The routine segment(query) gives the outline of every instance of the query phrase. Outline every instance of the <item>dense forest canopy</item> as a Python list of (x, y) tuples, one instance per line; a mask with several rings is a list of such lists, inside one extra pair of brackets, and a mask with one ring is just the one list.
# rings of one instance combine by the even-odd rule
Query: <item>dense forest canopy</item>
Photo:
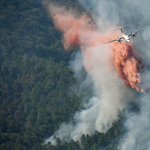
[(60, 33), (56, 31), (51, 20), (47, 18), (47, 13), (40, 1), (28, 1), (2, 0), (0, 3), (0, 21), (0, 31), (1, 35), (0, 42), (0, 108), (0, 136), (0, 149), (42, 149), (42, 143), (45, 137), (52, 134), (58, 127), (60, 123), (69, 119), (69, 115), (74, 112), (77, 108), (79, 101), (75, 96), (69, 96), (67, 92), (68, 89), (75, 81), (72, 73), (69, 69), (67, 63), (68, 63), (71, 52), (65, 52), (61, 43), (61, 38)]
[[(0, 150), (43, 150), (47, 149), (56, 150), (81, 150), (94, 150), (101, 149), (110, 150), (117, 149), (119, 138), (125, 131), (122, 120), (126, 119), (122, 112), (120, 115), (120, 119), (114, 123), (112, 127), (105, 133), (100, 133), (96, 131), (94, 135), (91, 136), (87, 135), (82, 135), (80, 142), (71, 141), (62, 143), (58, 138), (58, 145), (54, 146), (50, 143), (46, 145), (42, 145), (45, 139), (54, 133), (62, 122), (66, 122), (72, 119), (72, 114), (77, 111), (79, 107), (82, 107), (80, 103), (80, 97), (78, 97), (74, 94), (69, 94), (68, 89), (77, 82), (72, 72), (68, 67), (72, 54), (79, 49), (74, 47), (72, 51), (65, 51), (61, 41), (62, 36), (60, 32), (56, 30), (50, 17), (48, 17), (46, 10), (42, 4), (42, 0), (1, 0), (0, 3), (0, 68)], [(59, 3), (68, 7), (72, 7), (81, 11), (85, 11), (79, 4), (77, 0), (60, 0)], [(86, 73), (87, 72), (83, 72), (83, 79)], [(82, 93), (86, 95), (90, 93)], [(138, 110), (137, 106), (134, 110)]]

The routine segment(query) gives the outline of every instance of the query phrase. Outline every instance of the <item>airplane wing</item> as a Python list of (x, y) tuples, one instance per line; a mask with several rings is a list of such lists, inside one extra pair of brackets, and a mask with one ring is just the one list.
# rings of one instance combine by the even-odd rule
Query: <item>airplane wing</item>
[(127, 35), (129, 36), (135, 36), (139, 31), (143, 30), (148, 26), (145, 27), (140, 29), (130, 33), (130, 34)]
[(116, 39), (103, 43), (104, 44), (110, 43), (116, 41), (121, 42), (121, 39), (123, 39), (123, 37)]

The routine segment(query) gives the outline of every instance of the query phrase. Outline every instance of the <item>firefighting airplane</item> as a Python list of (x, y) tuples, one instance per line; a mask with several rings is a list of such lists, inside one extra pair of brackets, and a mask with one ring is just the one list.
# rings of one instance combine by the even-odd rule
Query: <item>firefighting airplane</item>
[(115, 41), (119, 41), (116, 43), (121, 43), (122, 40), (123, 42), (123, 39), (126, 43), (130, 43), (131, 42), (130, 35), (132, 38), (136, 37), (136, 34), (140, 31), (146, 28), (147, 26), (136, 31), (131, 32), (130, 34), (126, 35), (123, 33), (123, 28), (126, 26), (128, 25), (126, 25), (121, 27), (120, 27), (114, 30), (114, 31), (120, 29), (122, 33), (122, 37), (119, 38), (119, 37), (116, 39), (103, 43), (104, 44), (110, 43)]

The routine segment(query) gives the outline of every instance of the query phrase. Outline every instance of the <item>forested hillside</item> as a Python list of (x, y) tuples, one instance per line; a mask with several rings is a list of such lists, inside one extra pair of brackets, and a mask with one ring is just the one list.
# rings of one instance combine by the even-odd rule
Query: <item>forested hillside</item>
[[(66, 52), (63, 47), (61, 41), (61, 33), (56, 30), (52, 22), (51, 18), (48, 17), (47, 13), (40, 0), (1, 0), (0, 3), (0, 76), (0, 150), (40, 150), (44, 149), (57, 150), (77, 150), (81, 149), (90, 150), (104, 149), (111, 150), (116, 149), (119, 137), (124, 131), (121, 119), (113, 125), (113, 126), (106, 134), (97, 132), (93, 136), (85, 135), (81, 136), (81, 143), (72, 140), (70, 143), (63, 143), (58, 139), (58, 145), (53, 147), (50, 143), (44, 146), (41, 144), (59, 128), (60, 123), (71, 120), (72, 115), (78, 108), (80, 104), (80, 99), (74, 95), (69, 95), (68, 90), (76, 81), (71, 71), (68, 66), (71, 54), (75, 52), (78, 48), (74, 48), (71, 52)], [(82, 9), (76, 0), (63, 0), (59, 1), (68, 7), (73, 7), (79, 11)]]

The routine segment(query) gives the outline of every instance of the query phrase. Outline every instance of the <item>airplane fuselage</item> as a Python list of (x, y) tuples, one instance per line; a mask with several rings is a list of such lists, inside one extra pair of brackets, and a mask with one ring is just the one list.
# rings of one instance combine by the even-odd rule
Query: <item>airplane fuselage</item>
[(123, 29), (122, 28), (126, 26), (126, 25), (122, 27), (120, 27), (118, 28), (113, 31), (120, 29), (122, 33), (122, 37), (118, 37), (118, 38), (104, 43), (102, 44), (105, 44), (117, 41), (117, 43), (121, 43), (122, 40), (123, 42), (123, 39), (126, 43), (130, 43), (131, 42), (130, 35), (132, 38), (136, 37), (136, 34), (140, 31), (146, 28), (147, 26), (138, 30), (134, 31), (129, 34), (125, 35), (123, 32)]
[(123, 37), (125, 42), (128, 43), (132, 42), (131, 41), (131, 40), (128, 35), (123, 34), (122, 37)]

